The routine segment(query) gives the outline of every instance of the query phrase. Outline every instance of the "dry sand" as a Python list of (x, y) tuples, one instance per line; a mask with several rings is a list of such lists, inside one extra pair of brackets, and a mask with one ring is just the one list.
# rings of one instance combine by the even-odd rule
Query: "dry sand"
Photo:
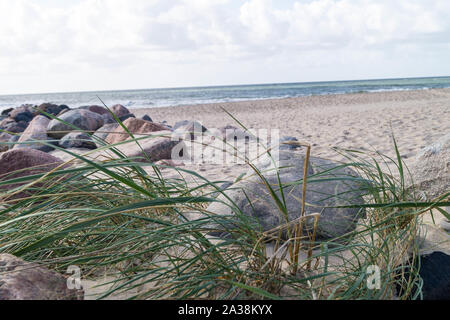
[(387, 92), (331, 95), (281, 99), (237, 102), (174, 107), (139, 109), (133, 111), (138, 117), (148, 113), (155, 121), (166, 121), (171, 125), (181, 120), (198, 120), (209, 128), (218, 128), (228, 124), (239, 126), (221, 108), (225, 109), (250, 129), (280, 129), (282, 135), (293, 136), (304, 142), (308, 142), (313, 146), (312, 155), (337, 160), (337, 154), (329, 147), (355, 148), (365, 150), (377, 150), (390, 156), (394, 156), (390, 125), (397, 140), (401, 153), (408, 164), (421, 148), (432, 143), (450, 131), (450, 89), (433, 89), (431, 90)]

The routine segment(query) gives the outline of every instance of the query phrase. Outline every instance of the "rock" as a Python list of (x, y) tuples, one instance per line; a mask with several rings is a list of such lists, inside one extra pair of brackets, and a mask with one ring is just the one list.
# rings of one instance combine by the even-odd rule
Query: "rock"
[(119, 118), (120, 118), (129, 114), (130, 114), (130, 112), (127, 108), (122, 105), (118, 104), (115, 105), (111, 107), (111, 111)]
[(171, 139), (172, 131), (160, 131), (158, 132), (151, 132), (156, 136), (140, 140), (139, 145), (133, 141), (115, 147), (130, 158), (138, 158), (133, 160), (135, 161), (146, 162), (150, 161), (155, 162), (165, 159), (171, 159), (174, 148), (181, 149), (179, 145), (184, 143), (179, 141), (174, 141)]
[[(118, 123), (107, 123), (96, 131), (93, 136), (104, 141), (108, 135), (116, 130), (119, 125)], [(93, 139), (97, 147), (100, 147), (104, 145), (104, 144), (101, 143), (96, 139), (95, 138)]]
[(68, 109), (64, 109), (55, 116), (59, 118), (62, 114), (63, 114), (71, 110), (70, 108), (66, 108)]
[(42, 115), (38, 115), (32, 120), (27, 128), (20, 137), (17, 142), (21, 143), (30, 142), (29, 144), (16, 144), (13, 149), (30, 148), (43, 151), (44, 152), (48, 152), (54, 149), (54, 148), (44, 144), (36, 142), (32, 142), (33, 140), (38, 141), (45, 141), (49, 140), (47, 133), (47, 127), (50, 121), (48, 118)]
[(10, 118), (6, 118), (0, 122), (0, 129), (14, 133), (22, 133), (27, 128), (28, 124), (29, 123), (24, 121), (16, 122), (14, 119)]
[[(314, 213), (322, 213), (318, 224), (317, 235), (317, 240), (326, 240), (336, 238), (354, 230), (358, 219), (365, 216), (364, 209), (350, 209), (324, 208), (328, 206), (338, 206), (363, 203), (362, 197), (364, 186), (352, 180), (358, 175), (353, 171), (347, 168), (340, 168), (322, 175), (319, 179), (337, 178), (348, 178), (343, 181), (309, 182), (307, 186), (306, 201), (307, 205), (305, 210), (307, 215)], [(242, 179), (225, 192), (241, 211), (265, 231), (271, 230), (287, 222), (265, 186), (252, 170), (246, 175), (253, 177)], [(286, 184), (297, 182), (303, 178), (304, 155), (286, 151), (280, 151), (279, 173), (281, 182), (285, 186), (283, 190), (290, 222), (300, 216), (301, 212), (302, 183), (286, 186)], [(279, 197), (281, 195), (277, 177), (272, 161), (267, 157), (257, 164), (258, 168), (266, 178)], [(311, 157), (307, 176), (340, 166), (332, 161)], [(208, 211), (221, 215), (233, 216), (234, 212), (229, 205), (219, 202), (215, 202), (208, 207)], [(227, 231), (223, 227), (213, 226), (225, 231), (216, 233), (221, 236), (227, 236)], [(224, 195), (220, 195), (217, 200), (230, 203)], [(199, 214), (194, 214), (191, 218), (198, 218)], [(311, 226), (312, 221), (307, 222)]]
[(93, 106), (82, 107), (85, 109), (98, 114), (102, 115), (106, 114), (110, 114), (110, 112), (104, 107), (96, 105), (91, 105)]
[(135, 118), (135, 115), (130, 113), (130, 114), (125, 115), (121, 117), (119, 117), (119, 120), (123, 122), (128, 119), (131, 118)]
[(18, 122), (22, 121), (29, 122), (33, 119), (35, 110), (32, 106), (28, 105), (23, 105), (13, 110), (10, 114), (10, 118)]
[(114, 118), (110, 113), (106, 114), (103, 114), (101, 115), (103, 119), (104, 124), (108, 124), (117, 123), (117, 122)]
[[(22, 149), (15, 149), (5, 152), (0, 155), (0, 181), (8, 180), (20, 177), (30, 176), (30, 175), (46, 173), (62, 164), (61, 160), (41, 151), (29, 148)], [(0, 190), (9, 190), (30, 182), (23, 182), (10, 185), (6, 185), (0, 186)], [(9, 199), (18, 199), (30, 195), (32, 191), (26, 190), (28, 191), (15, 194)]]
[(94, 149), (98, 148), (92, 139), (87, 133), (81, 132), (71, 132), (63, 137), (59, 142), (59, 145), (63, 148), (68, 149), (73, 148)]
[(9, 144), (10, 140), (13, 136), (5, 132), (0, 132), (0, 152), (4, 152), (8, 150), (9, 150), (10, 146)]
[(0, 254), (0, 300), (83, 300), (84, 292), (82, 289), (69, 289), (67, 283), (67, 279), (62, 275), (56, 272), (43, 267), (35, 263), (30, 263), (9, 254)]
[[(168, 129), (165, 126), (147, 121), (134, 118), (129, 118), (123, 122), (123, 125), (127, 127), (130, 132), (137, 137), (144, 135), (142, 134), (147, 134), (158, 131), (164, 131)], [(124, 130), (122, 126), (118, 126), (113, 133), (109, 134), (106, 139), (106, 143), (113, 144), (118, 143), (126, 140), (130, 138), (130, 135)]]
[(41, 113), (41, 111), (45, 112), (54, 116), (56, 116), (62, 112), (64, 110), (69, 110), (69, 107), (65, 105), (58, 105), (50, 103), (43, 103), (37, 107), (35, 111), (35, 115), (40, 115), (50, 118), (45, 115)]
[(180, 136), (181, 137), (188, 139), (190, 136), (190, 139), (194, 139), (199, 136), (203, 133), (207, 131), (207, 128), (203, 126), (200, 122), (196, 121), (193, 121), (186, 120), (178, 122), (177, 122), (173, 128), (176, 134)]
[(146, 115), (145, 114), (142, 118), (142, 120), (149, 121), (149, 122), (153, 122), (152, 118), (150, 116)]
[[(422, 292), (423, 296), (423, 300), (450, 300), (450, 256), (442, 252), (434, 252), (427, 255), (420, 255), (420, 265), (417, 258), (415, 262), (417, 267), (419, 267), (419, 274), (423, 281)], [(411, 276), (409, 267), (405, 267), (404, 281), (408, 281)], [(397, 293), (402, 295), (404, 289), (401, 284), (397, 283)], [(417, 292), (417, 287), (414, 287), (410, 295), (411, 299)], [(398, 276), (400, 279), (403, 275), (398, 272)]]
[(14, 110), (14, 108), (9, 108), (4, 110), (1, 112), (2, 117), (3, 116), (8, 117), (10, 116), (10, 112)]
[(412, 174), (416, 191), (422, 192), (426, 199), (431, 200), (441, 195), (450, 190), (450, 133), (441, 138), (436, 143), (421, 150), (418, 154), (410, 170)]
[(20, 135), (12, 135), (12, 136), (9, 141), (10, 145), (10, 149), (12, 149), (14, 147), (14, 143), (15, 143), (20, 139)]
[[(59, 119), (71, 124), (76, 127), (80, 130), (86, 131), (93, 132), (100, 128), (104, 123), (102, 116), (89, 110), (75, 109), (76, 110), (71, 110), (61, 115)], [(52, 137), (59, 139), (66, 135), (67, 133), (72, 131), (77, 130), (70, 126), (64, 123), (57, 120), (58, 119), (54, 119), (50, 121), (47, 130), (47, 134)]]

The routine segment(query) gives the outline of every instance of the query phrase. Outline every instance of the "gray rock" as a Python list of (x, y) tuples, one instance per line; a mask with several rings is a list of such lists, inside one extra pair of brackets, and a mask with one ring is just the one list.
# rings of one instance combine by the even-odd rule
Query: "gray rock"
[(14, 119), (10, 118), (5, 118), (7, 119), (3, 119), (0, 123), (0, 129), (14, 133), (20, 133), (24, 132), (28, 125), (28, 122), (24, 121), (16, 122)]
[(450, 190), (450, 133), (441, 138), (436, 143), (421, 150), (416, 157), (415, 162), (410, 168), (413, 178), (415, 189), (424, 195), (426, 199), (431, 200), (442, 195)]
[(105, 114), (103, 114), (101, 115), (103, 119), (104, 124), (108, 124), (117, 123), (113, 116), (109, 113)]
[(69, 289), (67, 285), (67, 278), (56, 272), (43, 267), (35, 263), (28, 263), (23, 260), (9, 254), (0, 254), (0, 300), (83, 300), (84, 292), (82, 289)]
[(128, 113), (130, 114), (127, 114), (123, 116), (119, 117), (119, 120), (123, 122), (124, 121), (130, 118), (136, 118), (134, 114)]
[(22, 121), (29, 122), (33, 119), (35, 110), (32, 106), (28, 105), (24, 105), (17, 108), (10, 112), (10, 118), (14, 119), (17, 123), (18, 122)]
[(59, 145), (63, 148), (68, 149), (73, 148), (94, 149), (98, 148), (92, 139), (87, 133), (81, 132), (71, 132), (63, 137), (59, 142)]
[(69, 110), (69, 107), (65, 105), (58, 105), (50, 103), (43, 103), (37, 107), (35, 111), (35, 115), (40, 115), (38, 114), (44, 115), (40, 112), (43, 111), (54, 116), (56, 116), (62, 112), (64, 110)]
[[(343, 181), (309, 182), (307, 186), (306, 203), (306, 214), (321, 213), (317, 231), (317, 240), (323, 240), (332, 239), (343, 235), (355, 229), (357, 220), (365, 215), (364, 209), (350, 209), (324, 208), (332, 206), (339, 206), (363, 203), (362, 195), (364, 191), (364, 184), (355, 181), (356, 173), (348, 168), (339, 168), (321, 175), (320, 179), (343, 177)], [(247, 175), (252, 177), (240, 181), (224, 192), (241, 211), (265, 231), (271, 230), (287, 222), (265, 186), (252, 170)], [(286, 202), (286, 206), (290, 221), (294, 220), (300, 216), (301, 209), (302, 186), (300, 181), (303, 177), (304, 156), (295, 152), (280, 151), (279, 173), (282, 184)], [(266, 178), (280, 198), (281, 194), (274, 165), (270, 159), (266, 158), (256, 165)], [(328, 160), (312, 157), (310, 161), (308, 176), (320, 173), (339, 165)], [(234, 211), (230, 206), (221, 202), (215, 202), (208, 207), (208, 211), (221, 215), (234, 216)], [(224, 195), (220, 195), (217, 199), (226, 203), (231, 204)], [(215, 234), (226, 235), (228, 230), (214, 226), (225, 231)], [(195, 214), (192, 218), (198, 218), (199, 214)], [(308, 221), (310, 227), (313, 221)], [(293, 185), (286, 184), (299, 182)]]
[(140, 119), (145, 120), (151, 122), (153, 122), (152, 118), (150, 116), (146, 115), (145, 115)]
[(42, 115), (38, 115), (32, 120), (27, 128), (20, 137), (17, 142), (22, 143), (14, 145), (14, 149), (26, 148), (30, 148), (46, 152), (52, 151), (54, 148), (44, 144), (32, 141), (46, 141), (50, 139), (47, 135), (47, 127), (50, 121), (48, 118)]
[[(419, 273), (423, 283), (421, 290), (423, 296), (423, 300), (450, 300), (450, 256), (442, 252), (434, 252), (430, 254), (420, 256), (420, 265), (417, 257), (414, 262), (411, 258), (409, 264), (415, 264), (417, 269), (419, 269)], [(397, 293), (404, 294), (404, 284), (408, 281), (410, 281), (410, 268), (409, 265), (403, 268), (403, 272), (397, 271), (397, 277), (403, 281), (396, 284)], [(415, 286), (409, 296), (412, 298), (417, 292), (417, 287)]]
[[(94, 132), (104, 124), (104, 121), (101, 115), (87, 110), (77, 109), (66, 112), (58, 118), (74, 126), (79, 130)], [(52, 137), (59, 139), (66, 135), (69, 132), (76, 130), (72, 127), (64, 123), (57, 120), (58, 119), (54, 119), (50, 121), (47, 130), (47, 134)]]

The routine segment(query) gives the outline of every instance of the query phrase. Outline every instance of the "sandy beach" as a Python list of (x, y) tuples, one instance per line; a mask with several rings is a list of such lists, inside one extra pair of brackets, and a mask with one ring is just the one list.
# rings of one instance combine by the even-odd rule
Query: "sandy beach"
[(394, 156), (394, 149), (390, 132), (394, 134), (405, 162), (409, 164), (420, 149), (434, 142), (450, 131), (450, 89), (433, 89), (427, 90), (329, 95), (271, 100), (264, 100), (158, 108), (138, 109), (132, 110), (137, 116), (150, 115), (154, 121), (160, 122), (165, 121), (170, 125), (182, 120), (198, 120), (208, 128), (218, 128), (229, 124), (238, 126), (233, 119), (222, 110), (222, 107), (251, 129), (280, 129), (281, 135), (292, 136), (303, 142), (310, 143), (313, 147), (311, 153), (315, 156), (339, 160), (336, 153), (330, 147), (353, 148), (364, 150), (376, 150), (389, 156)]

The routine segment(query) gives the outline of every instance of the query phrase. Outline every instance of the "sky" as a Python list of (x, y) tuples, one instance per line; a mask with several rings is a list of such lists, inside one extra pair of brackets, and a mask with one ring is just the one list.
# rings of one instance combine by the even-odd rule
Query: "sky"
[(215, 85), (367, 79), (450, 75), (450, 0), (198, 0), (0, 0), (0, 94), (106, 90)]

